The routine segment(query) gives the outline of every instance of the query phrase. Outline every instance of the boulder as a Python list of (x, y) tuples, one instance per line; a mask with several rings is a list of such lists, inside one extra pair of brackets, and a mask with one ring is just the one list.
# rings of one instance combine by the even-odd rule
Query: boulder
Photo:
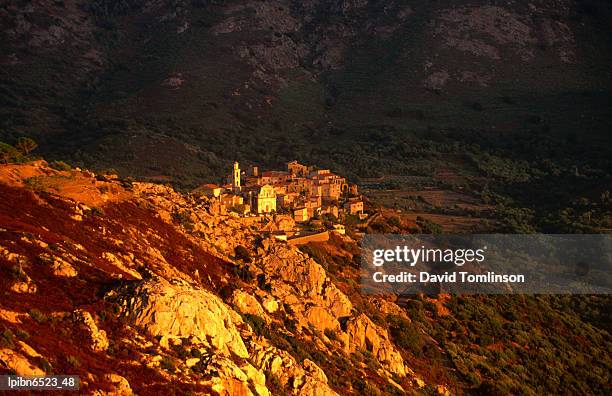
[(98, 328), (92, 316), (89, 312), (79, 309), (74, 311), (73, 316), (75, 321), (80, 324), (80, 325), (88, 335), (90, 342), (89, 348), (96, 352), (107, 351), (109, 344), (109, 342), (105, 331)]
[(139, 272), (134, 269), (129, 267), (134, 265), (132, 261), (129, 256), (126, 256), (121, 258), (114, 254), (109, 252), (104, 252), (101, 257), (108, 261), (114, 266), (122, 272), (126, 273), (135, 279), (143, 279)]
[(153, 336), (184, 337), (195, 337), (224, 356), (234, 355), (244, 358), (250, 356), (235, 325), (243, 323), (240, 316), (233, 311), (217, 296), (206, 290), (195, 288), (183, 282), (172, 283), (162, 278), (155, 278), (150, 280), (141, 282), (135, 289), (123, 291), (123, 314), (128, 317), (138, 326), (144, 329)]
[(275, 299), (271, 297), (266, 297), (263, 301), (262, 305), (265, 310), (269, 313), (273, 313), (277, 311), (279, 309), (279, 305), (276, 299)]
[(296, 360), (288, 352), (266, 344), (252, 343), (253, 350), (251, 356), (251, 362), (268, 376), (273, 376), (285, 387), (293, 390), (293, 395), (308, 396), (331, 396), (338, 394), (330, 388), (327, 382), (327, 378), (321, 369), (313, 362), (309, 360), (305, 360), (304, 367), (300, 366)]
[(304, 315), (308, 323), (312, 324), (316, 329), (322, 332), (326, 330), (337, 330), (340, 328), (340, 324), (337, 319), (324, 308), (316, 306), (312, 306), (306, 310)]
[(39, 376), (46, 375), (44, 371), (31, 363), (27, 356), (14, 350), (6, 348), (0, 348), (0, 365), (5, 367), (13, 371), (18, 375), (25, 376)]
[(44, 254), (39, 255), (39, 259), (44, 262), (49, 264), (55, 276), (66, 277), (74, 277), (78, 275), (77, 270), (68, 262), (62, 258), (58, 256), (53, 256), (47, 253), (42, 253)]
[(93, 393), (96, 395), (113, 396), (130, 396), (134, 394), (129, 383), (126, 378), (114, 373), (108, 373), (110, 374), (105, 374), (102, 378), (104, 382), (108, 383), (112, 389), (109, 391), (103, 391), (99, 390)]
[[(265, 375), (250, 364), (245, 362), (240, 368), (232, 359), (217, 356), (212, 358), (208, 363), (205, 375), (212, 377), (209, 382), (212, 388), (218, 395), (225, 396), (241, 395), (248, 396), (269, 396), (270, 394), (265, 384)], [(255, 394), (251, 391), (254, 390)]]
[(264, 271), (272, 277), (277, 277), (288, 283), (292, 284), (301, 294), (308, 296), (318, 296), (320, 295), (327, 277), (324, 268), (307, 256), (303, 254), (296, 249), (285, 245), (275, 244), (271, 244), (270, 249), (270, 253), (264, 257), (262, 263)]
[(35, 294), (37, 291), (37, 287), (35, 283), (33, 282), (31, 278), (27, 277), (27, 279), (18, 281), (15, 282), (11, 285), (10, 290), (16, 293), (23, 294)]
[(242, 290), (238, 289), (233, 292), (232, 299), (232, 303), (240, 313), (249, 314), (257, 316), (265, 320), (269, 323), (270, 319), (256, 298), (256, 297)]
[(347, 333), (349, 337), (349, 348), (352, 350), (359, 349), (368, 351), (379, 361), (382, 366), (391, 372), (404, 377), (406, 373), (405, 365), (399, 352), (390, 341), (387, 332), (375, 324), (363, 313), (358, 316), (350, 319), (347, 323)]

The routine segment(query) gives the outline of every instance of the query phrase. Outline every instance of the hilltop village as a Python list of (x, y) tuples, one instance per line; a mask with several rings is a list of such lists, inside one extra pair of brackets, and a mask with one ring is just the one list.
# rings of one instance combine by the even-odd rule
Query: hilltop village
[[(290, 218), (296, 223), (305, 223), (327, 219), (335, 223), (346, 220), (347, 216), (354, 216), (361, 220), (365, 218), (363, 198), (359, 195), (357, 185), (348, 183), (345, 178), (332, 172), (328, 169), (319, 169), (313, 166), (303, 165), (296, 161), (287, 163), (287, 170), (272, 170), (260, 172), (257, 166), (251, 166), (248, 173), (242, 170), (238, 162), (234, 163), (233, 170), (225, 185), (204, 184), (192, 191), (193, 194), (207, 196), (215, 201), (219, 212), (233, 212), (245, 218), (252, 217), (260, 218), (272, 215), (283, 215)], [(343, 231), (341, 224), (335, 224), (335, 230)]]

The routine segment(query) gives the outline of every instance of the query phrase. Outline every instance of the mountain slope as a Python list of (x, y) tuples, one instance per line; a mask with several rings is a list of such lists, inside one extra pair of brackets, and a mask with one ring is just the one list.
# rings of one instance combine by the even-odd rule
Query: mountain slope
[(214, 203), (178, 193), (163, 185), (131, 182), (80, 170), (58, 171), (41, 162), (21, 165), (0, 165), (0, 294), (0, 372), (26, 374), (78, 374), (86, 394), (113, 392), (144, 394), (285, 394), (306, 395), (353, 394), (509, 393), (532, 394), (568, 392), (586, 394), (605, 394), (611, 370), (608, 299), (604, 296), (494, 296), (417, 296), (400, 302), (391, 297), (365, 296), (359, 290), (359, 248), (350, 237), (337, 235), (322, 243), (311, 243), (298, 249), (260, 233), (251, 219), (218, 213)]
[[(4, 4), (3, 23), (3, 139), (30, 134), (42, 140), (45, 154), (68, 157), (82, 165), (115, 168), (134, 176), (172, 176), (176, 184), (189, 186), (203, 179), (221, 176), (229, 162), (236, 159), (275, 166), (294, 157), (351, 172), (353, 177), (369, 175), (374, 167), (399, 173), (427, 171), (418, 156), (399, 156), (379, 145), (418, 146), (430, 140), (443, 143), (447, 131), (460, 131), (452, 139), (472, 144), (478, 133), (495, 134), (502, 144), (515, 139), (514, 135), (539, 130), (565, 152), (564, 138), (588, 132), (589, 150), (597, 151), (609, 123), (610, 57), (609, 3), (601, 1), (541, 1), (528, 4), (472, 2), (273, 1), (201, 1), (155, 2), (99, 0), (92, 3), (36, 1), (26, 6)], [(355, 151), (362, 160), (355, 164)]]

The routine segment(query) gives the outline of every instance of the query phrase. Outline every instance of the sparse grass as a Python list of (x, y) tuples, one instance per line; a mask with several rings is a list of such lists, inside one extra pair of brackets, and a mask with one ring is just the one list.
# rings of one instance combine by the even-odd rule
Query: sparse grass
[(68, 171), (72, 170), (72, 166), (62, 161), (51, 161), (49, 164), (49, 166), (53, 169), (61, 171)]
[(15, 331), (15, 335), (19, 338), (23, 340), (27, 340), (30, 336), (30, 334), (26, 331), (22, 329), (18, 328)]
[(7, 329), (0, 333), (0, 347), (8, 348), (11, 349), (15, 347), (14, 340), (15, 342), (15, 334), (9, 329)]
[(92, 207), (90, 210), (91, 215), (99, 217), (101, 217), (105, 216), (105, 214), (104, 210), (100, 207)]
[(11, 267), (11, 276), (14, 280), (19, 281), (25, 281), (29, 280), (27, 275), (20, 264), (16, 264)]
[(325, 329), (324, 331), (324, 335), (329, 339), (333, 341), (337, 341), (338, 340), (338, 336), (335, 330), (331, 329)]
[(74, 368), (78, 368), (81, 366), (82, 362), (80, 358), (76, 356), (72, 355), (68, 355), (66, 359), (67, 363), (74, 367)]
[(43, 191), (45, 188), (40, 177), (30, 177), (23, 180), (24, 184), (30, 188), (35, 191)]
[(52, 375), (53, 373), (53, 368), (51, 364), (47, 359), (43, 358), (39, 358), (38, 361), (38, 366), (48, 375)]
[(48, 316), (41, 312), (40, 310), (36, 309), (31, 309), (29, 312), (29, 316), (35, 321), (39, 324), (43, 324), (49, 320)]
[(176, 370), (176, 365), (174, 359), (168, 356), (164, 356), (160, 362), (160, 367), (170, 373), (174, 373)]

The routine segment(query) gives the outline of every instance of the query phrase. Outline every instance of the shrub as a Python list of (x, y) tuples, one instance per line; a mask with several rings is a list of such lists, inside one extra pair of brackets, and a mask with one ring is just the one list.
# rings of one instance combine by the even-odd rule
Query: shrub
[(249, 283), (254, 280), (254, 276), (247, 266), (235, 266), (237, 267), (233, 267), (233, 271), (236, 276), (245, 282)]
[(251, 314), (243, 314), (242, 316), (244, 320), (248, 323), (256, 334), (264, 337), (269, 338), (269, 331), (266, 323), (264, 319), (263, 319), (258, 316)]
[(17, 140), (16, 145), (17, 149), (24, 155), (27, 155), (38, 147), (38, 145), (33, 139), (25, 137), (22, 137)]
[(41, 357), (39, 360), (38, 364), (41, 369), (47, 374), (49, 375), (53, 374), (53, 368), (50, 362), (46, 359)]
[(29, 312), (29, 316), (35, 321), (40, 324), (45, 323), (48, 319), (48, 317), (40, 311), (36, 309), (31, 309)]
[(13, 160), (14, 160), (18, 159), (21, 155), (18, 150), (14, 147), (6, 143), (2, 142), (0, 142), (0, 160), (6, 164), (7, 164)]
[(69, 355), (66, 360), (69, 364), (76, 368), (80, 366), (82, 362), (81, 362), (80, 358), (77, 357), (73, 355)]
[(423, 340), (418, 328), (415, 324), (399, 316), (393, 315), (389, 315), (387, 319), (390, 329), (391, 336), (396, 344), (401, 348), (409, 350), (415, 354), (421, 353), (423, 346)]
[(193, 231), (194, 227), (194, 225), (190, 216), (188, 212), (184, 211), (182, 212), (174, 212), (173, 215), (174, 220), (180, 224), (181, 225), (188, 231)]
[(283, 395), (288, 394), (285, 390), (283, 385), (276, 375), (272, 374), (267, 376), (266, 386), (271, 392), (271, 394)]
[(442, 227), (438, 224), (431, 221), (427, 219), (422, 218), (421, 216), (417, 216), (416, 221), (417, 226), (421, 229), (421, 232), (427, 234), (441, 234), (442, 232)]
[(396, 216), (389, 218), (387, 221), (388, 224), (395, 227), (400, 228), (402, 227), (401, 221), (399, 217)]
[(104, 216), (105, 213), (103, 209), (99, 207), (92, 207), (91, 210), (91, 214), (99, 217)]
[(245, 262), (246, 263), (252, 262), (251, 258), (250, 253), (247, 248), (241, 245), (239, 245), (235, 247), (235, 257)]
[(14, 280), (21, 281), (27, 281), (28, 278), (27, 275), (19, 264), (16, 264), (11, 267), (11, 275)]
[(15, 336), (13, 332), (9, 329), (6, 329), (5, 331), (0, 334), (0, 347), (10, 348), (8, 349), (14, 348), (14, 340)]
[(119, 176), (119, 172), (115, 169), (114, 168), (110, 168), (108, 169), (103, 170), (100, 172), (102, 175), (111, 176)]
[(66, 162), (60, 161), (52, 161), (49, 165), (51, 168), (60, 171), (69, 171), (72, 169), (71, 165), (67, 164)]
[(20, 329), (16, 329), (15, 332), (16, 336), (24, 340), (28, 339), (30, 336), (30, 335), (27, 331)]
[(324, 333), (327, 338), (333, 341), (338, 340), (338, 337), (336, 331), (328, 328), (324, 330)]
[(41, 191), (45, 188), (40, 178), (38, 177), (30, 177), (24, 179), (24, 184), (36, 191)]
[(167, 356), (164, 356), (160, 362), (160, 367), (173, 374), (176, 370), (176, 366), (174, 361), (171, 357)]

